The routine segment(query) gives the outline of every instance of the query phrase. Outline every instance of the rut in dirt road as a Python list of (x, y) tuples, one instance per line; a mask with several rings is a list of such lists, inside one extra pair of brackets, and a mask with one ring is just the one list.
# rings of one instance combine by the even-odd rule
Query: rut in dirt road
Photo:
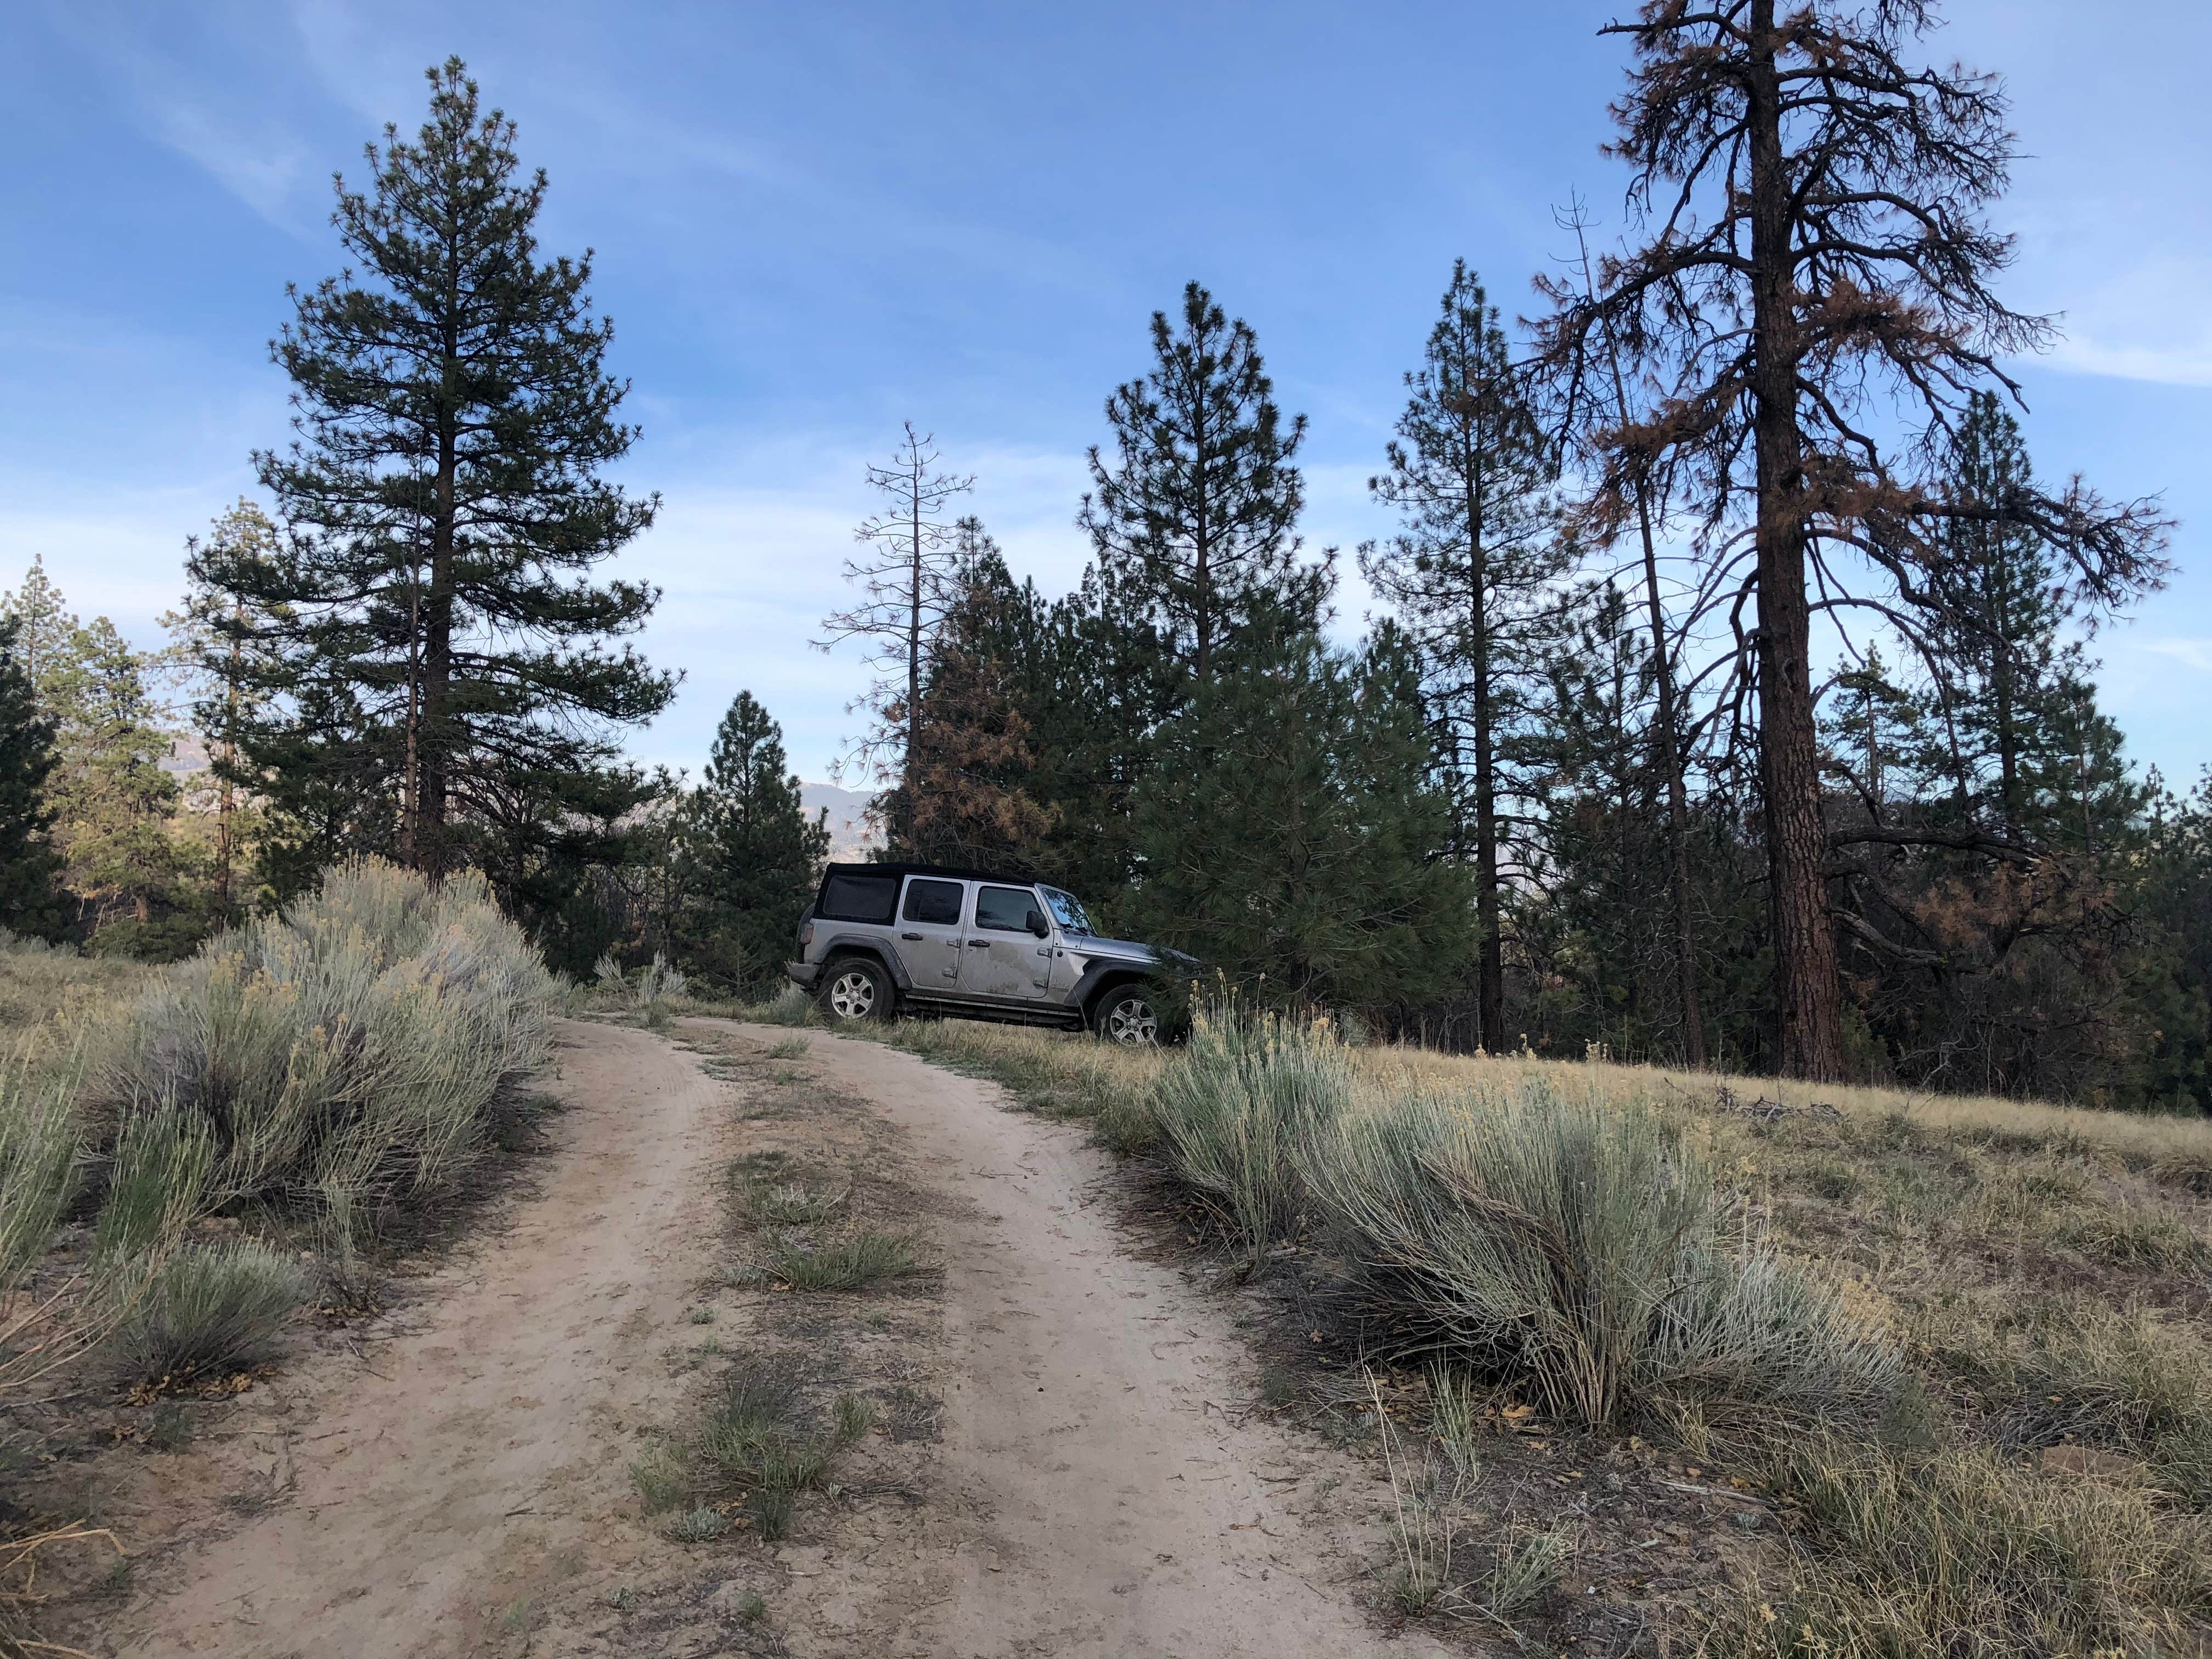
[(310, 1394), (294, 1393), (259, 1434), (289, 1469), (289, 1499), (170, 1566), (152, 1602), (127, 1614), (118, 1650), (131, 1656), (225, 1655), (230, 1659), (475, 1654), (490, 1650), (504, 1618), (561, 1590), (587, 1562), (605, 1569), (607, 1516), (629, 1505), (629, 1425), (680, 1394), (651, 1356), (650, 1334), (677, 1325), (688, 1285), (708, 1265), (722, 1140), (721, 1087), (663, 1041), (638, 1030), (564, 1024), (555, 1092), (572, 1107), (551, 1130), (562, 1143), (537, 1193), (517, 1204), (509, 1226), (441, 1269), (408, 1307), (408, 1329), (370, 1351), (367, 1368), (311, 1366)]
[(917, 1553), (935, 1606), (875, 1607), (883, 1654), (1071, 1659), (1157, 1654), (1186, 1659), (1336, 1659), (1363, 1654), (1432, 1655), (1445, 1650), (1422, 1633), (1385, 1639), (1362, 1611), (1380, 1542), (1368, 1521), (1389, 1498), (1370, 1471), (1349, 1457), (1300, 1444), (1271, 1425), (1237, 1422), (1255, 1393), (1250, 1363), (1226, 1316), (1167, 1267), (1136, 1258), (1122, 1243), (1104, 1188), (1112, 1168), (1082, 1129), (1009, 1113), (998, 1086), (956, 1076), (879, 1043), (812, 1034), (811, 1051), (833, 1081), (872, 1103), (911, 1139), (916, 1164), (905, 1176), (947, 1201), (933, 1243), (945, 1263), (947, 1414), (930, 1502), (948, 1518)]
[[(633, 1028), (563, 1024), (552, 1152), (479, 1237), (421, 1280), (354, 1353), (330, 1345), (240, 1401), (225, 1444), (178, 1461), (229, 1486), (265, 1458), (267, 1508), (180, 1528), (186, 1541), (161, 1544), (151, 1510), (137, 1520), (147, 1568), (105, 1633), (120, 1655), (256, 1659), (528, 1659), (582, 1655), (685, 1659), (1324, 1659), (1443, 1652), (1425, 1634), (1386, 1635), (1368, 1615), (1389, 1490), (1368, 1465), (1249, 1419), (1256, 1378), (1224, 1305), (1127, 1248), (1117, 1230), (1110, 1164), (1079, 1129), (1009, 1112), (1003, 1091), (878, 1043), (809, 1032), (798, 1067), (781, 1064), (793, 1031), (698, 1019), (678, 1028), (707, 1058)], [(818, 1388), (861, 1391), (884, 1415), (777, 1545), (744, 1533), (684, 1546), (639, 1508), (629, 1465), (691, 1420), (721, 1365), (795, 1362)], [(763, 1241), (732, 1214), (733, 1159), (843, 1172), (854, 1224), (903, 1228), (941, 1274), (894, 1292), (799, 1297), (730, 1271)], [(928, 1433), (902, 1433), (898, 1402), (933, 1401)]]

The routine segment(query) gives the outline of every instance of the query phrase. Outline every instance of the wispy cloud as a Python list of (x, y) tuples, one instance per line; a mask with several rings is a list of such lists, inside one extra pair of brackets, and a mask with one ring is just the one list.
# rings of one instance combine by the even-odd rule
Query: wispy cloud
[(310, 160), (313, 149), (291, 117), (288, 89), (297, 77), (287, 73), (288, 19), (263, 7), (179, 13), (172, 26), (216, 39), (223, 74), (211, 79), (187, 52), (171, 49), (143, 21), (117, 16), (106, 6), (49, 5), (47, 21), (94, 69), (128, 117), (154, 137), (200, 167), (224, 189), (272, 226), (296, 234), (310, 229), (314, 216), (306, 210), (308, 187), (319, 172)]
[(2128, 641), (2126, 647), (2177, 661), (2198, 672), (2212, 673), (2212, 638), (2168, 637), (2155, 639), (2139, 639)]

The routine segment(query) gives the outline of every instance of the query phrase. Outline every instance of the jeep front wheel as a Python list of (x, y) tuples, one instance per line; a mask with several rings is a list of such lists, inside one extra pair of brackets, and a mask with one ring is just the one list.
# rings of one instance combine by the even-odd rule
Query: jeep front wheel
[(824, 971), (824, 981), (818, 1001), (822, 1012), (833, 1025), (888, 1019), (891, 1011), (893, 993), (887, 975), (879, 965), (863, 957), (846, 957), (831, 963)]
[(1102, 1039), (1127, 1047), (1154, 1046), (1160, 1038), (1160, 1018), (1151, 994), (1139, 986), (1127, 986), (1108, 990), (1093, 1005), (1093, 1031)]

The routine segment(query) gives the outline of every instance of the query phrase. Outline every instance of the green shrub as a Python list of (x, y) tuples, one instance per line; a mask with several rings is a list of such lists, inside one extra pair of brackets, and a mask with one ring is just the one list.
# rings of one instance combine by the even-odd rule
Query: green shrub
[(216, 1154), (214, 1126), (200, 1113), (172, 1105), (145, 1116), (127, 1121), (121, 1127), (112, 1153), (107, 1185), (95, 1228), (96, 1255), (105, 1263), (119, 1264), (155, 1251), (176, 1237), (204, 1212), (209, 1198), (207, 1188)]
[(1208, 1206), (1255, 1264), (1273, 1243), (1294, 1231), (1305, 1199), (1295, 1148), (1335, 1121), (1351, 1100), (1352, 1072), (1345, 1050), (1327, 1026), (1214, 1011), (1195, 1019), (1184, 1054), (1159, 1071), (1147, 1101), (1147, 1115), (1173, 1170)]
[(1856, 1328), (1834, 1295), (1748, 1235), (1731, 1235), (1732, 1206), (1667, 1126), (1647, 1110), (1569, 1100), (1540, 1082), (1517, 1097), (1415, 1095), (1337, 1121), (1300, 1143), (1299, 1168), (1361, 1296), (1402, 1340), (1447, 1352), (1483, 1373), (1529, 1382), (1551, 1409), (1604, 1425), (1626, 1407), (1671, 1396), (1874, 1409), (1903, 1376), (1899, 1357)]
[(727, 1518), (710, 1505), (702, 1504), (685, 1512), (670, 1523), (666, 1530), (671, 1538), (679, 1542), (696, 1543), (711, 1541), (726, 1534), (731, 1527)]
[(828, 1193), (800, 1182), (778, 1182), (755, 1180), (745, 1183), (739, 1203), (746, 1220), (756, 1225), (795, 1226), (817, 1224), (831, 1219), (843, 1205), (847, 1194)]
[(812, 1000), (795, 984), (786, 982), (764, 1002), (747, 1006), (742, 1011), (743, 1018), (757, 1023), (784, 1026), (802, 1026), (820, 1023)]
[(121, 1282), (118, 1291), (127, 1310), (109, 1340), (115, 1357), (130, 1376), (149, 1382), (181, 1382), (203, 1375), (244, 1370), (272, 1357), (283, 1328), (310, 1293), (310, 1281), (295, 1260), (256, 1242), (176, 1249)]
[(78, 1142), (70, 1109), (74, 1078), (37, 1079), (21, 1063), (0, 1071), (0, 1306), (5, 1306), (26, 1273), (41, 1257), (76, 1187), (74, 1164)]
[(184, 1112), (204, 1122), (216, 1146), (205, 1195), (215, 1205), (258, 1198), (323, 1209), (333, 1202), (364, 1218), (450, 1193), (487, 1147), (489, 1119), (502, 1091), (543, 1060), (558, 988), (521, 932), (501, 915), (482, 877), (462, 872), (433, 889), (420, 877), (374, 860), (329, 872), (319, 893), (282, 917), (260, 918), (213, 941), (196, 957), (167, 971), (93, 1070), (85, 1097), (119, 1158), (149, 1119)]

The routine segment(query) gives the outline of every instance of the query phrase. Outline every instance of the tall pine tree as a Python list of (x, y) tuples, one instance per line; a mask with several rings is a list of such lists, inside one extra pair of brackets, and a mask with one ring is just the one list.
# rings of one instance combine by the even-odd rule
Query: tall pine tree
[(1437, 855), (1452, 834), (1449, 799), (1427, 781), (1435, 753), (1421, 702), (1418, 664), (1404, 637), (1387, 623), (1356, 657), (1332, 649), (1312, 632), (1252, 635), (1163, 732), (1158, 763), (1137, 791), (1135, 821), (1145, 877), (1129, 900), (1142, 937), (1189, 951), (1250, 995), (1268, 1002), (1356, 1010), (1389, 1021), (1432, 1000), (1465, 969), (1474, 937), (1465, 867)]
[(1531, 698), (1545, 686), (1546, 653), (1554, 625), (1553, 586), (1572, 564), (1571, 550), (1559, 539), (1549, 489), (1553, 472), (1547, 445), (1510, 365), (1508, 342), (1477, 278), (1457, 260), (1420, 368), (1405, 377), (1412, 394), (1388, 450), (1388, 471), (1370, 481), (1373, 495), (1403, 514), (1403, 531), (1386, 544), (1362, 549), (1362, 568), (1378, 593), (1396, 607), (1421, 655), (1447, 768), (1455, 784), (1461, 830), (1456, 851), (1473, 866), (1481, 934), (1477, 1000), (1480, 1044), (1495, 1051), (1505, 1044), (1504, 895), (1516, 871), (1524, 867), (1532, 748)]
[(1232, 659), (1249, 630), (1311, 628), (1317, 621), (1334, 580), (1330, 560), (1302, 562), (1296, 522), (1303, 503), (1303, 478), (1293, 460), (1304, 438), (1305, 417), (1282, 418), (1252, 330), (1241, 319), (1231, 322), (1205, 288), (1192, 281), (1184, 290), (1178, 327), (1161, 311), (1151, 319), (1154, 365), (1143, 378), (1117, 387), (1105, 404), (1115, 449), (1110, 463), (1095, 446), (1089, 454), (1094, 489), (1085, 500), (1079, 522), (1091, 534), (1102, 573), (1130, 605), (1156, 624), (1194, 685), (1205, 685)]
[[(840, 641), (856, 638), (870, 642), (872, 680), (866, 700), (877, 724), (857, 744), (857, 758), (878, 780), (902, 779), (916, 767), (923, 720), (921, 690), (933, 660), (937, 635), (963, 591), (972, 519), (946, 522), (949, 503), (974, 487), (973, 477), (942, 472), (933, 437), (920, 434), (908, 421), (902, 444), (889, 464), (868, 465), (866, 480), (888, 503), (855, 528), (854, 536), (866, 551), (847, 561), (843, 574), (867, 596), (861, 603), (826, 617), (816, 648), (826, 651)], [(911, 836), (911, 824), (899, 815), (912, 799), (911, 792), (895, 791), (872, 808), (896, 842)]]
[[(190, 576), (199, 566), (200, 538), (187, 543), (188, 591), (183, 606), (159, 619), (172, 639), (163, 663), (179, 684), (206, 747), (210, 782), (191, 804), (214, 816), (214, 842), (210, 850), (210, 900), (216, 915), (228, 920), (240, 908), (240, 874), (248, 835), (260, 822), (256, 778), (245, 764), (239, 741), (248, 718), (266, 709), (268, 674), (250, 659), (262, 651), (261, 639), (290, 619), (283, 608), (264, 615), (250, 612), (240, 592), (216, 590)], [(242, 498), (213, 522), (207, 538), (212, 562), (232, 568), (274, 565), (282, 548), (278, 530), (258, 506)]]
[(43, 791), (58, 760), (54, 746), (54, 722), (40, 709), (27, 668), (17, 651), (23, 625), (18, 617), (0, 610), (0, 930), (41, 936), (53, 933), (61, 921), (56, 878), (59, 861), (47, 838), (52, 816)]
[(687, 956), (710, 975), (742, 990), (762, 990), (773, 982), (789, 948), (791, 937), (818, 877), (830, 838), (822, 820), (809, 822), (801, 805), (799, 779), (789, 772), (780, 726), (749, 693), (740, 691), (720, 724), (702, 785), (689, 804), (690, 823), (685, 840), (699, 909)]
[(1030, 720), (1019, 696), (1017, 654), (1001, 648), (1000, 636), (1018, 618), (1023, 601), (995, 543), (972, 516), (957, 526), (962, 559), (957, 589), (933, 643), (930, 669), (919, 701), (915, 744), (886, 816), (904, 832), (891, 842), (896, 851), (923, 860), (965, 866), (1029, 864), (1053, 823), (1053, 816), (1031, 791), (1038, 754)]
[(301, 878), (310, 858), (386, 847), (432, 876), (475, 858), (514, 895), (554, 860), (577, 854), (563, 828), (574, 821), (612, 822), (651, 787), (619, 761), (618, 732), (665, 708), (674, 683), (606, 641), (639, 628), (658, 599), (652, 587), (592, 574), (652, 521), (657, 501), (633, 498), (600, 476), (636, 436), (616, 417), (628, 387), (604, 368), (612, 329), (589, 312), (590, 257), (541, 258), (533, 229), (547, 187), (543, 173), (520, 177), (514, 125), (497, 111), (480, 114), (477, 88), (457, 58), (430, 71), (430, 115), (412, 143), (391, 128), (368, 153), (372, 181), (366, 193), (339, 185), (334, 221), (355, 268), (302, 294), (272, 354), (294, 382), (299, 438), (288, 453), (258, 456), (259, 474), (290, 534), (282, 557), (246, 556), (211, 541), (194, 556), (194, 580), (278, 625), (255, 629), (265, 709), (242, 720), (238, 740)]
[(175, 740), (146, 681), (147, 662), (103, 616), (70, 635), (70, 653), (52, 676), (60, 759), (48, 787), (56, 845), (64, 859), (66, 883), (79, 902), (80, 919), (97, 933), (122, 923), (117, 941), (146, 955), (173, 957), (196, 941), (201, 929), (196, 917), (151, 932), (157, 908), (165, 915), (192, 902), (188, 881), (194, 861), (191, 848), (171, 832), (182, 792), (162, 763), (171, 757)]

